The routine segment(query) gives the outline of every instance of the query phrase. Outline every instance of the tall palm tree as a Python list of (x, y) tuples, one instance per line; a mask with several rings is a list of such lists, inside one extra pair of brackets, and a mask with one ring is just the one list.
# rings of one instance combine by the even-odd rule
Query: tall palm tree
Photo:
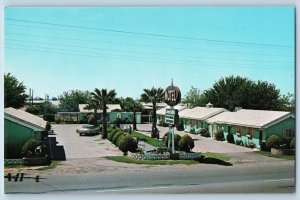
[(128, 112), (133, 112), (133, 130), (137, 130), (136, 123), (136, 112), (141, 111), (143, 109), (142, 105), (138, 100), (134, 100), (134, 99), (130, 97), (126, 97), (126, 98), (122, 100), (122, 109)]
[(156, 137), (157, 135), (157, 131), (156, 125), (157, 121), (156, 110), (156, 105), (157, 103), (162, 101), (164, 97), (164, 90), (161, 88), (156, 88), (152, 87), (152, 89), (144, 89), (144, 93), (141, 96), (141, 100), (145, 102), (151, 102), (152, 104), (153, 109), (152, 110), (152, 128), (151, 135), (152, 137)]
[(102, 137), (103, 139), (107, 138), (107, 104), (114, 102), (116, 98), (116, 93), (114, 89), (109, 91), (106, 90), (108, 89), (99, 89), (95, 88), (94, 92), (92, 92), (92, 94), (94, 98), (99, 104), (102, 109), (102, 125), (103, 123), (102, 132)]
[(94, 125), (96, 128), (97, 124), (97, 116), (96, 118), (97, 114), (97, 110), (102, 107), (101, 106), (100, 102), (97, 100), (97, 99), (93, 98), (89, 100), (87, 106), (86, 105), (85, 109), (90, 109), (88, 110), (93, 109), (94, 111)]

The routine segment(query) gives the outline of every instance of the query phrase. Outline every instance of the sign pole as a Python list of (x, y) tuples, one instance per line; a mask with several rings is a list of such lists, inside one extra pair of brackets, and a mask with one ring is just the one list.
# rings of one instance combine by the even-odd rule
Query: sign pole
[[(172, 127), (172, 152), (174, 155), (175, 151), (174, 138), (174, 124)], [(172, 105), (171, 107), (172, 111), (174, 108)]]

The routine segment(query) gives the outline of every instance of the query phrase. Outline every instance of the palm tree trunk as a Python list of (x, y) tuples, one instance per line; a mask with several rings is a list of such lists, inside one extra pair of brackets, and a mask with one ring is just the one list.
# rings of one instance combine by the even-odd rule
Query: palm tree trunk
[(96, 117), (97, 113), (97, 109), (94, 109), (94, 127), (98, 126), (97, 125), (97, 118)]
[(134, 111), (133, 114), (133, 130), (137, 130), (136, 123), (136, 111)]
[(105, 139), (107, 138), (107, 117), (106, 117), (107, 115), (106, 104), (104, 104), (103, 107), (102, 119), (103, 123), (102, 134), (102, 138)]
[(151, 134), (154, 139), (156, 136), (156, 105), (157, 104), (153, 103), (153, 107), (152, 122), (152, 134)]

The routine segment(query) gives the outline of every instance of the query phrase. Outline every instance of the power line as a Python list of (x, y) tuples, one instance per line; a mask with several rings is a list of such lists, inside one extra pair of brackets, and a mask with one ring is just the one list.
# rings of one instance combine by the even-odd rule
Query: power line
[(208, 39), (200, 38), (188, 37), (178, 36), (159, 34), (146, 33), (138, 32), (128, 31), (112, 29), (108, 29), (91, 27), (83, 26), (72, 25), (53, 23), (39, 21), (27, 20), (9, 18), (5, 18), (5, 20), (11, 21), (15, 21), (29, 23), (39, 24), (57, 26), (63, 27), (67, 27), (83, 29), (93, 30), (109, 32), (119, 33), (123, 34), (138, 35), (148, 36), (164, 38), (172, 38), (185, 40), (200, 41), (215, 42), (219, 43), (238, 44), (245, 45), (249, 45), (254, 46), (252, 45), (263, 46), (273, 47), (288, 48), (292, 48), (294, 47), (285, 45), (269, 44), (258, 43), (246, 42), (234, 41), (222, 40)]
[(208, 52), (228, 53), (233, 54), (242, 54), (242, 53), (251, 55), (266, 56), (272, 56), (289, 57), (293, 57), (293, 56), (278, 54), (257, 53), (251, 52), (231, 51), (224, 51), (207, 49), (203, 50), (204, 49), (187, 48), (181, 47), (173, 47), (163, 46), (151, 45), (139, 44), (135, 44), (129, 43), (131, 44), (123, 43), (118, 43), (105, 41), (97, 40), (89, 40), (78, 38), (56, 37), (58, 36), (47, 36), (43, 35), (29, 34), (16, 33), (8, 32), (7, 35), (15, 35), (31, 37), (49, 38), (63, 40), (76, 41), (89, 42), (94, 44), (96, 42), (104, 43), (109, 44), (122, 45), (131, 46), (144, 47), (159, 48), (170, 49), (175, 50), (173, 49), (180, 50), (188, 51), (192, 50)]
[[(111, 51), (115, 52), (115, 51), (123, 53), (145, 54), (150, 55), (159, 55), (178, 56), (182, 56), (182, 54), (170, 54), (156, 53), (150, 52), (152, 53), (147, 52), (133, 51), (114, 49), (101, 48), (84, 46), (76, 45), (57, 44), (55, 43), (43, 42), (29, 41), (21, 40), (9, 39), (6, 41), (14, 41), (24, 43), (32, 43), (46, 45), (51, 45), (56, 46), (81, 48), (88, 49), (104, 51)], [(236, 58), (232, 59), (228, 58), (219, 58), (221, 57), (217, 58), (223, 60), (236, 61), (255, 62), (274, 63), (289, 63), (291, 62), (281, 61), (262, 60), (257, 60), (249, 59), (251, 60), (244, 59), (240, 59)], [(199, 59), (213, 59), (205, 56), (189, 56), (183, 55), (186, 57), (194, 58)]]
[[(171, 38), (152, 38), (140, 36), (132, 35), (122, 35), (120, 36), (131, 37), (137, 38), (152, 39), (161, 39), (165, 40), (167, 39), (173, 41), (182, 41), (182, 40)], [(57, 30), (62, 31), (60, 30), (74, 32), (75, 30), (73, 29), (66, 29), (50, 27), (42, 27), (44, 28), (52, 30)], [(18, 26), (28, 28), (41, 28), (38, 26), (30, 26), (26, 25), (14, 24), (9, 23), (8, 25)], [(236, 46), (241, 47), (242, 44), (237, 44), (220, 43), (216, 44), (213, 45), (217, 45), (232, 46)], [(76, 33), (78, 32), (89, 33), (99, 34), (100, 33), (88, 31), (82, 31), (76, 30)], [(196, 41), (202, 43), (204, 42), (210, 42), (208, 41)], [(267, 47), (271, 47), (269, 46), (260, 46), (265, 48)], [(195, 42), (193, 41), (189, 41), (189, 40), (185, 42)], [(111, 35), (112, 34), (108, 35), (111, 36)]]
[[(42, 48), (42, 50), (38, 50), (25, 48), (13, 47), (6, 46), (5, 48), (16, 49), (27, 51), (30, 51), (48, 53), (60, 54), (73, 55), (82, 56), (95, 57), (99, 58), (99, 55), (105, 55), (105, 57), (101, 57), (107, 59), (108, 57), (106, 56), (111, 56), (118, 59), (123, 60), (127, 60), (132, 61), (132, 59), (138, 60), (141, 61), (145, 60), (148, 62), (170, 63), (175, 64), (182, 64), (195, 65), (199, 66), (201, 64), (205, 66), (209, 66), (213, 67), (215, 65), (221, 65), (226, 66), (231, 65), (228, 67), (234, 67), (234, 65), (233, 65), (229, 63), (210, 63), (210, 64), (197, 61), (189, 60), (175, 60), (180, 62), (175, 62), (174, 63), (174, 59), (170, 61), (169, 60), (161, 59), (155, 59), (147, 57), (136, 57), (130, 56), (132, 57), (126, 56), (120, 56), (107, 54), (95, 53), (93, 54), (95, 55), (77, 53), (76, 51), (75, 53), (68, 51), (64, 51), (64, 50), (60, 52), (56, 51), (49, 51), (43, 49), (43, 47), (32, 47), (35, 48)], [(253, 66), (245, 64), (240, 64), (243, 66), (242, 68), (258, 68), (272, 69), (275, 68), (280, 69), (284, 69), (293, 68), (291, 67), (287, 67), (273, 66), (269, 67), (261, 66)], [(238, 69), (242, 67), (240, 66), (236, 66)], [(90, 52), (82, 52), (85, 53), (92, 53)], [(55, 48), (50, 48), (53, 49)]]

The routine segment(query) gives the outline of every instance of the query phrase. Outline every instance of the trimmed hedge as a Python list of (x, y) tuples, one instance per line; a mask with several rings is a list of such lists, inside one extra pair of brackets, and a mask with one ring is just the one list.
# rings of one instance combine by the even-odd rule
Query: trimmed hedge
[[(178, 145), (181, 138), (182, 137), (178, 134), (174, 134), (174, 140), (175, 146), (174, 144), (175, 150), (178, 150), (179, 149)], [(168, 145), (168, 139), (167, 134), (169, 133), (166, 133), (163, 137), (162, 139), (165, 143), (166, 148)]]
[(223, 130), (221, 130), (217, 131), (217, 133), (215, 135), (216, 140), (219, 141), (224, 141), (225, 140)]
[(22, 155), (30, 156), (34, 155), (35, 151), (35, 150), (39, 145), (40, 147), (40, 142), (34, 139), (30, 139), (28, 140), (24, 143), (24, 144), (22, 148)]
[(210, 137), (210, 133), (208, 132), (206, 128), (201, 128), (200, 131), (200, 135), (204, 137)]
[(138, 146), (136, 141), (132, 136), (128, 134), (124, 134), (121, 138), (119, 142), (119, 146), (118, 146), (121, 151), (125, 153), (123, 154), (127, 154), (128, 151), (133, 152), (135, 152)]
[(120, 143), (124, 136), (129, 135), (128, 133), (124, 133), (123, 131), (123, 135), (122, 133), (118, 138), (116, 142), (116, 146), (119, 147), (120, 145)]
[(190, 152), (192, 148), (193, 150), (194, 146), (194, 142), (192, 138), (187, 134), (186, 134), (182, 137), (181, 138), (178, 144), (179, 150), (185, 151), (186, 152)]
[(276, 135), (272, 135), (267, 139), (266, 144), (267, 148), (279, 148), (280, 146), (280, 137)]
[(117, 143), (118, 138), (123, 134), (125, 133), (121, 131), (120, 131), (116, 133), (113, 137), (111, 142), (116, 145)]
[(234, 144), (235, 142), (234, 141), (234, 137), (232, 133), (228, 133), (226, 137), (226, 140), (229, 142), (227, 143), (231, 143)]
[(108, 133), (108, 140), (112, 142), (112, 140), (114, 136), (117, 132), (122, 131), (119, 129), (113, 129), (112, 131)]

